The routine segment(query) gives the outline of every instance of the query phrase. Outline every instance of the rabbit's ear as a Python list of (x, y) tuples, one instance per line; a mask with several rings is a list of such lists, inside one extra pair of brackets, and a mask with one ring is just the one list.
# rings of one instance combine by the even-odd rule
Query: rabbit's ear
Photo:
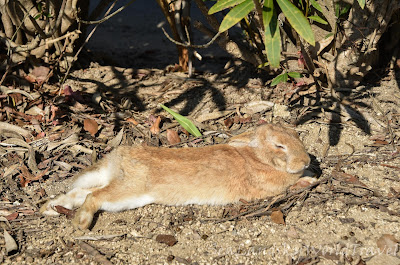
[(257, 147), (259, 146), (259, 142), (255, 136), (254, 132), (246, 132), (239, 135), (233, 137), (229, 139), (228, 144), (229, 145), (235, 147), (243, 147), (247, 146), (252, 147)]

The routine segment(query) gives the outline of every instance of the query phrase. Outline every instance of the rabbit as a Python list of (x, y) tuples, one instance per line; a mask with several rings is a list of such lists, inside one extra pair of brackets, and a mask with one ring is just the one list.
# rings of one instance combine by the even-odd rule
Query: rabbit
[(241, 199), (249, 201), (279, 194), (298, 180), (310, 163), (310, 158), (296, 132), (292, 129), (273, 124), (262, 124), (252, 132), (246, 132), (231, 138), (227, 143), (203, 147), (185, 148), (136, 147), (122, 146), (118, 147), (98, 162), (77, 176), (71, 190), (67, 193), (47, 202), (41, 207), (40, 212), (46, 215), (58, 215), (58, 212), (54, 210), (54, 206), (60, 205), (69, 209), (79, 207), (73, 220), (73, 225), (77, 228), (83, 230), (88, 229), (92, 222), (93, 216), (98, 210), (111, 211), (118, 211), (132, 209), (153, 203), (168, 205), (178, 205), (199, 204), (220, 205), (237, 202)]

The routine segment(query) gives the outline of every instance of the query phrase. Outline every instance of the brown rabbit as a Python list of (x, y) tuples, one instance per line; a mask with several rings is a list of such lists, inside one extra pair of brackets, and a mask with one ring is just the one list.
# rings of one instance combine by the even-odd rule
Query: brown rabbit
[(204, 204), (218, 205), (236, 202), (240, 199), (249, 200), (257, 199), (278, 194), (297, 181), (309, 165), (310, 159), (302, 143), (294, 130), (271, 124), (260, 125), (254, 132), (247, 132), (231, 138), (227, 144), (223, 144), (196, 148), (185, 148), (175, 149), (148, 147), (132, 147), (122, 146), (117, 148), (96, 164), (78, 175), (73, 185), (73, 189), (66, 194), (49, 201), (41, 207), (41, 213), (48, 215), (59, 215), (52, 207), (59, 205), (69, 209), (79, 207), (72, 224), (81, 229), (85, 229), (89, 227), (95, 214), (98, 210), (117, 211), (136, 208), (152, 203), (171, 205)]

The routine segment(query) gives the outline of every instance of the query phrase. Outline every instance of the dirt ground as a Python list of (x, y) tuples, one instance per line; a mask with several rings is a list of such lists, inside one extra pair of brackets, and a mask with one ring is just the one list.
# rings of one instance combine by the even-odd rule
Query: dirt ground
[[(128, 69), (103, 66), (93, 63), (90, 68), (75, 71), (68, 83), (74, 90), (84, 91), (84, 98), (93, 98), (88, 109), (78, 102), (68, 105), (70, 121), (77, 121), (68, 128), (53, 127), (52, 133), (59, 132), (60, 137), (54, 143), (61, 143), (72, 132), (79, 135), (79, 140), (65, 145), (55, 152), (63, 155), (52, 163), (53, 171), (44, 179), (31, 183), (25, 188), (19, 188), (17, 178), (3, 178), (1, 209), (3, 215), (18, 212), (18, 217), (2, 224), (17, 241), (19, 249), (14, 255), (6, 256), (3, 246), (0, 259), (5, 264), (101, 264), (107, 261), (118, 264), (399, 264), (397, 249), (384, 255), (377, 240), (387, 233), (400, 240), (399, 171), (400, 167), (398, 139), (400, 92), (395, 76), (387, 76), (379, 84), (360, 87), (352, 94), (343, 92), (350, 112), (333, 112), (330, 101), (315, 104), (315, 93), (307, 94), (294, 101), (284, 99), (290, 85), (271, 90), (257, 71), (241, 63), (233, 63), (219, 74), (204, 73), (188, 80), (183, 74), (154, 69)], [(200, 206), (194, 205), (178, 207), (154, 205), (119, 213), (99, 213), (90, 232), (84, 234), (74, 230), (66, 217), (44, 217), (37, 214), (38, 206), (47, 198), (66, 191), (74, 174), (91, 163), (93, 150), (102, 154), (111, 150), (110, 140), (123, 128), (122, 144), (136, 144), (167, 145), (166, 128), (179, 129), (178, 125), (166, 112), (160, 111), (159, 102), (193, 118), (205, 136), (203, 142), (195, 141), (180, 131), (182, 142), (178, 147), (189, 147), (222, 142), (225, 138), (256, 126), (261, 121), (274, 122), (292, 126), (301, 121), (296, 128), (313, 160), (310, 170), (322, 181), (315, 186), (295, 194), (289, 192), (285, 199), (273, 204), (279, 197), (227, 206)], [(100, 131), (93, 137), (83, 130), (80, 121), (91, 114), (100, 125)], [(163, 115), (160, 135), (152, 136), (149, 131), (152, 117)], [(271, 210), (278, 209), (284, 214), (284, 225), (270, 219)], [(172, 235), (176, 241), (159, 242), (158, 235)], [(45, 154), (53, 142), (49, 140), (40, 150)], [(88, 148), (77, 151), (72, 147), (77, 145)], [(127, 104), (125, 110), (122, 105), (119, 112), (113, 112), (119, 105)], [(128, 118), (134, 118), (139, 124), (135, 126)], [(266, 107), (266, 102), (272, 102), (274, 107)], [(228, 129), (226, 120), (233, 123)], [(318, 109), (316, 105), (324, 105), (324, 109)], [(6, 242), (0, 237), (2, 247)]]
[[(158, 46), (149, 48), (146, 40), (141, 47), (132, 46), (123, 39), (119, 44), (131, 48), (130, 53), (117, 47), (110, 52), (100, 53), (96, 42), (88, 48), (95, 52), (83, 55), (82, 64), (85, 68), (74, 71), (66, 84), (73, 90), (72, 95), (58, 95), (60, 88), (53, 85), (44, 85), (43, 101), (58, 108), (55, 117), (40, 125), (45, 136), (30, 143), (43, 176), (37, 180), (23, 179), (18, 169), (22, 158), (27, 158), (27, 149), (1, 144), (0, 175), (0, 224), (16, 241), (18, 249), (7, 254), (5, 237), (0, 236), (0, 264), (352, 264), (356, 265), (400, 264), (400, 255), (397, 242), (400, 238), (400, 165), (399, 150), (400, 104), (399, 73), (389, 73), (352, 90), (343, 88), (336, 95), (340, 100), (331, 98), (328, 90), (317, 91), (312, 85), (300, 89), (292, 84), (282, 84), (273, 89), (269, 86), (271, 77), (245, 63), (228, 59), (217, 52), (205, 53), (204, 61), (195, 65), (198, 71), (193, 78), (187, 78), (185, 74), (166, 70), (165, 66), (175, 60), (173, 44), (162, 53)], [(319, 179), (314, 185), (298, 190), (290, 190), (276, 197), (224, 206), (165, 206), (152, 204), (138, 209), (115, 213), (102, 212), (97, 215), (90, 232), (75, 231), (71, 225), (70, 214), (54, 217), (41, 216), (38, 212), (39, 206), (46, 200), (68, 190), (74, 175), (119, 144), (164, 146), (187, 148), (221, 143), (231, 136), (251, 129), (263, 122), (277, 123), (296, 128), (313, 160), (308, 173)], [(187, 135), (173, 118), (159, 107), (161, 103), (192, 119), (204, 135), (200, 140)], [(170, 144), (166, 134), (167, 128), (177, 131), (182, 142), (178, 144)], [(100, 127), (93, 136), (83, 127), (86, 119), (94, 120)], [(118, 19), (104, 26), (108, 31), (127, 31)], [(151, 134), (150, 129), (159, 115), (162, 121), (159, 135)], [(271, 213), (282, 212), (284, 219), (271, 218)], [(31, 131), (38, 130), (37, 124), (23, 125)], [(3, 133), (0, 140), (4, 141), (16, 135)], [(115, 66), (109, 65), (119, 57), (124, 59)]]

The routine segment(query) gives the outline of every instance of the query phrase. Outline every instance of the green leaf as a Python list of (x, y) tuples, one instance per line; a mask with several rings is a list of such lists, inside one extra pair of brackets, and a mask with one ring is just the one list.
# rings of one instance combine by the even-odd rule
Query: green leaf
[(361, 8), (364, 9), (366, 1), (364, 0), (358, 0), (358, 2)]
[(302, 77), (301, 73), (295, 72), (288, 72), (288, 75), (293, 78), (301, 78)]
[(263, 13), (263, 19), (265, 31), (265, 46), (267, 57), (269, 62), (272, 67), (279, 67), (280, 62), (281, 44), (280, 31), (277, 17), (275, 9), (274, 10), (273, 0), (267, 0), (264, 2)]
[(202, 135), (195, 125), (187, 118), (173, 111), (167, 107), (162, 104), (160, 104), (161, 107), (173, 116), (175, 120), (177, 120), (179, 124), (191, 134), (197, 137), (203, 136)]
[(315, 44), (315, 39), (314, 34), (308, 21), (304, 16), (301, 11), (297, 8), (288, 0), (276, 0), (276, 1), (284, 14), (290, 23), (291, 25), (300, 36), (310, 44), (314, 46)]
[(236, 6), (229, 11), (222, 21), (220, 25), (219, 32), (223, 32), (227, 30), (233, 26), (246, 16), (252, 11), (254, 7), (254, 3), (253, 0), (245, 0), (244, 2)]
[(41, 14), (37, 14), (34, 18), (36, 20), (41, 17)]
[(335, 8), (335, 14), (337, 18), (344, 17), (347, 15), (351, 7), (351, 5), (347, 3), (336, 3)]
[(246, 0), (220, 0), (210, 8), (208, 14), (213, 14), (220, 11), (233, 6), (240, 4)]
[(274, 13), (274, 7), (273, 0), (265, 0), (263, 10), (263, 18), (264, 28), (266, 28), (266, 24), (267, 26), (270, 22)]
[(257, 66), (257, 68), (263, 68), (269, 65), (269, 62), (265, 62)]
[(319, 23), (326, 25), (329, 23), (320, 17), (318, 16), (309, 16), (308, 18)]
[(271, 86), (275, 86), (280, 83), (282, 82), (286, 82), (288, 79), (288, 74), (285, 72), (281, 74), (274, 78), (271, 83)]
[(316, 0), (310, 0), (311, 5), (317, 10), (322, 13), (323, 13), (322, 9)]

